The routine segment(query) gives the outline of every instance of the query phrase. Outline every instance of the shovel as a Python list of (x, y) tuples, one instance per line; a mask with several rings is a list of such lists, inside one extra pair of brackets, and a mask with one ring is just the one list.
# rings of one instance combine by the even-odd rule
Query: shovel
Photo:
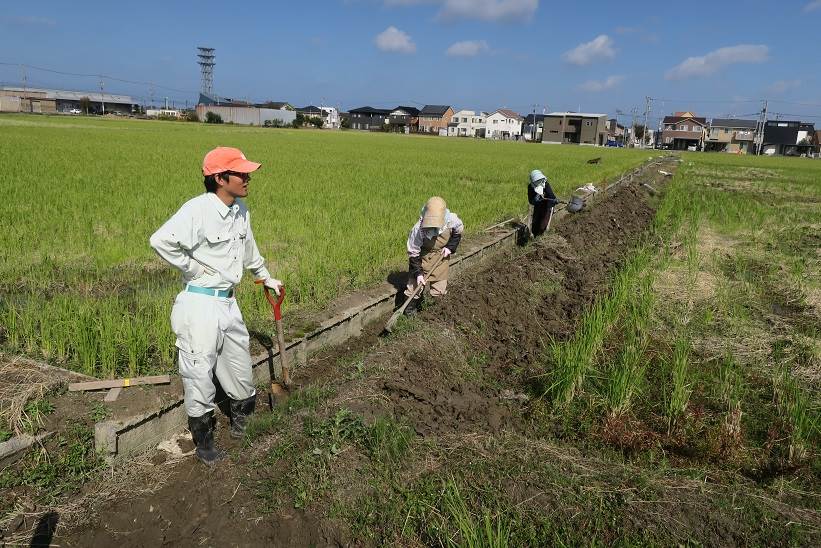
[[(427, 278), (424, 284), (418, 285), (416, 288), (400, 308), (395, 311), (386, 324), (384, 328), (386, 332), (390, 333), (398, 320), (412, 300), (423, 290), (427, 284)], [(441, 254), (430, 270), (431, 273), (436, 269), (444, 258)]]
[[(272, 374), (271, 378), (270, 395), (272, 400), (271, 405), (275, 403), (281, 403), (287, 400), (289, 394), (291, 382), (289, 374), (289, 368), (285, 346), (284, 335), (284, 331), (282, 323), (281, 305), (285, 297), (285, 287), (281, 285), (279, 297), (275, 299), (268, 286), (263, 286), (266, 298), (272, 307), (276, 326), (277, 338), (282, 371), (281, 382), (277, 383)], [(263, 280), (259, 280), (255, 283), (262, 284)]]

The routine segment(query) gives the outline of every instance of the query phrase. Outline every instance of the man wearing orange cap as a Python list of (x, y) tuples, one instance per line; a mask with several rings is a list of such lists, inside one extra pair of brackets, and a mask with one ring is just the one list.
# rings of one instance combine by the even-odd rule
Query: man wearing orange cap
[[(409, 276), (405, 296), (410, 297), (419, 285), (430, 284), (430, 297), (439, 298), (446, 294), (449, 268), (449, 257), (457, 250), (465, 226), (456, 214), (447, 209), (445, 200), (436, 196), (430, 198), (423, 208), (419, 219), (411, 229), (407, 242), (407, 249), (409, 260)], [(424, 299), (423, 290), (409, 304), (405, 310), (405, 315), (412, 315), (416, 313)]]
[(226, 455), (214, 447), (214, 375), (230, 399), (232, 437), (243, 437), (249, 416), (253, 413), (256, 399), (249, 348), (249, 335), (235, 298), (235, 288), (239, 283), (244, 269), (251, 270), (256, 278), (279, 294), (282, 283), (270, 276), (254, 239), (248, 209), (240, 199), (247, 196), (251, 174), (262, 165), (248, 160), (237, 148), (219, 147), (206, 154), (202, 168), (206, 192), (188, 201), (150, 237), (150, 244), (163, 259), (181, 272), (184, 286), (176, 298), (171, 314), (171, 325), (177, 340), (179, 369), (183, 384), (188, 422), (196, 447), (196, 456), (204, 463), (213, 464)]

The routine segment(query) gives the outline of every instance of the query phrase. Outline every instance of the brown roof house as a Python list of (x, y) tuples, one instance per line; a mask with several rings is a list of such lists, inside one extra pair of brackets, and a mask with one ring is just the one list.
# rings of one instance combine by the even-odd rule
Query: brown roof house
[(486, 117), (486, 128), (485, 137), (489, 139), (512, 140), (516, 140), (520, 139), (522, 131), (522, 123), (524, 118), (512, 110), (501, 108)]
[(419, 133), (433, 133), (446, 136), (448, 126), (454, 114), (453, 108), (446, 105), (425, 105), (419, 113)]
[(671, 116), (665, 116), (663, 120), (662, 138), (661, 142), (664, 147), (675, 150), (685, 150), (694, 147), (694, 150), (701, 150), (705, 139), (707, 123), (705, 117), (698, 117), (691, 112), (677, 112)]

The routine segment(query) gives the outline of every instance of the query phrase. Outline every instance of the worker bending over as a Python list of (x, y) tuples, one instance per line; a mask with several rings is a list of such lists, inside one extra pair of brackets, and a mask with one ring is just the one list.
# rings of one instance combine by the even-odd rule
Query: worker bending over
[(150, 237), (150, 244), (163, 259), (182, 273), (183, 289), (176, 297), (171, 314), (171, 327), (175, 334), (180, 375), (182, 379), (188, 423), (196, 448), (196, 456), (205, 464), (212, 464), (225, 457), (225, 453), (215, 448), (213, 415), (215, 394), (214, 375), (230, 399), (231, 437), (243, 437), (249, 416), (254, 412), (256, 399), (249, 348), (249, 335), (236, 301), (235, 290), (245, 269), (251, 270), (255, 277), (278, 294), (282, 283), (271, 277), (260, 254), (252, 232), (249, 211), (240, 198), (247, 196), (251, 175), (261, 164), (248, 161), (238, 148), (218, 147), (205, 155), (202, 170), (206, 192), (188, 201)]
[[(405, 296), (410, 297), (419, 285), (429, 284), (430, 294), (433, 298), (439, 298), (447, 294), (447, 282), (449, 267), (449, 257), (456, 252), (465, 226), (456, 214), (447, 209), (445, 200), (440, 197), (432, 197), (426, 203), (421, 212), (420, 218), (412, 228), (407, 241), (407, 249), (409, 260), (409, 276)], [(406, 316), (416, 314), (424, 298), (424, 289), (410, 302), (405, 311)]]
[(528, 186), (528, 201), (533, 207), (531, 231), (534, 237), (540, 236), (547, 230), (552, 214), (552, 210), (559, 202), (552, 190), (544, 174), (539, 170), (533, 170), (530, 174), (530, 182)]

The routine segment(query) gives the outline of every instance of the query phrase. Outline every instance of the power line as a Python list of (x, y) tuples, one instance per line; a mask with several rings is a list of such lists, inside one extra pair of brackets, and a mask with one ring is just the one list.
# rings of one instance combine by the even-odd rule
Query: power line
[(134, 85), (146, 85), (175, 92), (196, 95), (197, 91), (179, 89), (161, 85), (151, 82), (132, 80), (115, 77), (103, 74), (95, 74), (75, 73), (66, 71), (62, 71), (21, 63), (16, 63), (0, 62), (0, 66), (13, 66), (46, 72), (65, 76), (82, 77), (89, 78), (104, 79)]

